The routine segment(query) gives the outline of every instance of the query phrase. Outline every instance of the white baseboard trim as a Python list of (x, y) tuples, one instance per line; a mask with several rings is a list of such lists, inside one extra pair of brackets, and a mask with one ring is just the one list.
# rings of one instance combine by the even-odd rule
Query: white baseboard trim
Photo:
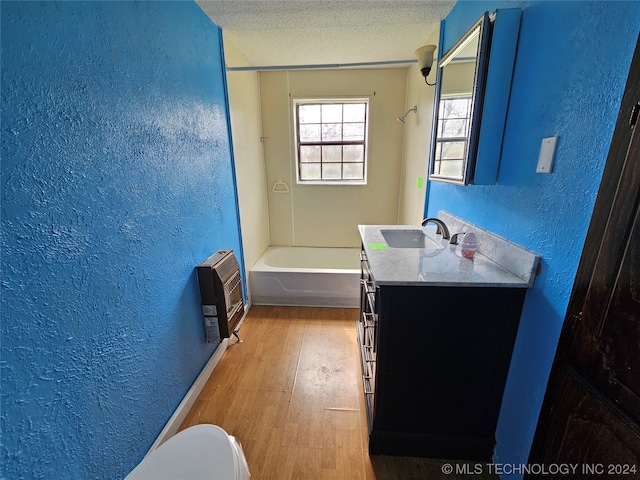
[[(222, 341), (198, 376), (173, 414), (149, 450), (146, 455), (150, 453), (171, 437), (176, 434), (207, 382), (216, 367), (222, 358), (228, 347), (230, 339), (225, 337)], [(250, 305), (245, 305), (243, 317), (239, 323), (238, 328), (242, 325), (249, 309)]]

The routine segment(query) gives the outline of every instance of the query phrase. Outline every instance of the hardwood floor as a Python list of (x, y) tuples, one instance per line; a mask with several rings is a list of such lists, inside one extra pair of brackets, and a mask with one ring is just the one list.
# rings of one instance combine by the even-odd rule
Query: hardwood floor
[(477, 475), (443, 475), (442, 468), (444, 461), (384, 456), (368, 457), (367, 430), (355, 328), (358, 310), (352, 309), (253, 306), (245, 319), (241, 332), (243, 343), (230, 345), (182, 425), (181, 430), (196, 424), (209, 423), (219, 425), (242, 443), (253, 480), (322, 479), (402, 480), (445, 479), (450, 480), (492, 478), (496, 477)]

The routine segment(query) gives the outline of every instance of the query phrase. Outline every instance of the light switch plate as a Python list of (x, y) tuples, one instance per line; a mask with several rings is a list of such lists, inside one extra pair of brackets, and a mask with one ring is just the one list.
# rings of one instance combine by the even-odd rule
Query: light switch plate
[(536, 173), (550, 173), (552, 172), (555, 155), (556, 147), (558, 137), (557, 135), (551, 137), (543, 138), (542, 141), (538, 160)]

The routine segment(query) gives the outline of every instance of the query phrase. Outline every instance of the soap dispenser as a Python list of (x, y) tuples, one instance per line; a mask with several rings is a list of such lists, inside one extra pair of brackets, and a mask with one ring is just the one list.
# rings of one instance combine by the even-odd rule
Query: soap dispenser
[(461, 252), (462, 256), (469, 259), (473, 259), (478, 246), (478, 242), (475, 233), (471, 232), (467, 232), (464, 236), (461, 243)]

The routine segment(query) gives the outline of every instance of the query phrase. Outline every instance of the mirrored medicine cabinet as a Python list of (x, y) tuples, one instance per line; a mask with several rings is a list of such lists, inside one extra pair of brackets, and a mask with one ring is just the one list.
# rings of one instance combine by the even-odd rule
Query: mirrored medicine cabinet
[(430, 159), (429, 179), (443, 181), (466, 186), (472, 178), (477, 149), (487, 70), (490, 27), (489, 14), (485, 13), (442, 57), (438, 64), (433, 126)]
[(517, 8), (496, 9), (490, 16), (486, 11), (471, 27), (442, 57), (438, 63), (429, 168), (429, 179), (461, 185), (489, 185), (498, 182), (498, 171), (501, 161), (503, 135), (506, 122), (521, 19), (521, 10)]

